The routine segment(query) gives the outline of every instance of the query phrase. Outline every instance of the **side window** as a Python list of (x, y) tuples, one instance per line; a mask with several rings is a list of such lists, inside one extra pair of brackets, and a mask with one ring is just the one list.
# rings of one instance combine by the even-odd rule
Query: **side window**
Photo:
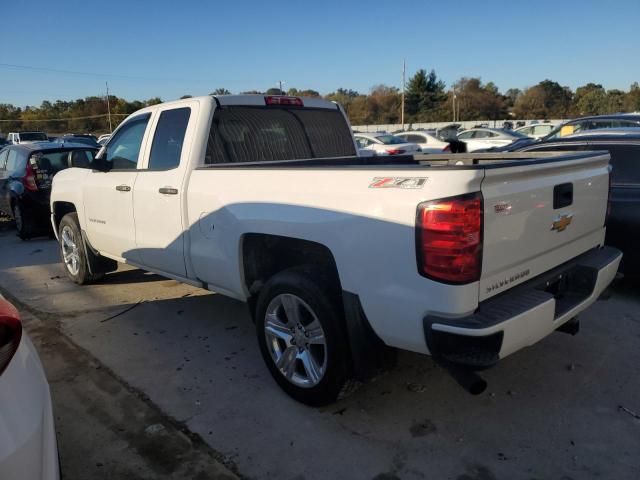
[(146, 114), (132, 119), (122, 126), (108, 144), (106, 156), (106, 161), (111, 165), (111, 169), (136, 169), (142, 142), (150, 114)]
[(94, 152), (90, 150), (72, 150), (70, 158), (70, 167), (85, 168), (90, 168), (90, 164), (94, 157)]
[(474, 132), (470, 131), (465, 131), (467, 132), (463, 132), (458, 135), (458, 138), (463, 140), (466, 139), (470, 139), (472, 136)]
[(422, 136), (413, 134), (414, 135), (407, 135), (405, 138), (407, 142), (414, 143), (425, 143), (424, 139)]
[(7, 171), (12, 172), (18, 170), (19, 166), (19, 162), (18, 153), (15, 149), (9, 149), (7, 160), (6, 169)]
[(356, 137), (356, 141), (358, 145), (359, 148), (366, 148), (369, 144), (370, 143), (367, 138), (361, 137)]
[(592, 150), (608, 150), (611, 156), (612, 176), (612, 184), (631, 184), (636, 185), (640, 184), (640, 145), (615, 145), (591, 144)]
[(474, 132), (473, 138), (485, 138), (489, 137), (489, 132), (481, 130), (478, 130)]
[(149, 169), (160, 170), (167, 170), (175, 168), (179, 165), (185, 135), (189, 120), (191, 108), (180, 108), (178, 109), (168, 110), (161, 112), (156, 129), (153, 140), (149, 162)]
[(8, 149), (4, 149), (4, 150), (0, 152), (0, 171), (1, 171), (5, 170), (6, 166), (6, 162), (8, 155)]

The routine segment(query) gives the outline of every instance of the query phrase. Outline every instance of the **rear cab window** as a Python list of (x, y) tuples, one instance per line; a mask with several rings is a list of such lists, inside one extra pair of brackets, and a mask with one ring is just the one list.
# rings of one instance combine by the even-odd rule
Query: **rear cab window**
[(347, 123), (338, 109), (331, 109), (285, 106), (256, 107), (250, 106), (225, 106), (216, 108), (209, 136), (205, 160), (206, 164), (234, 163), (341, 157), (356, 155), (352, 135)]

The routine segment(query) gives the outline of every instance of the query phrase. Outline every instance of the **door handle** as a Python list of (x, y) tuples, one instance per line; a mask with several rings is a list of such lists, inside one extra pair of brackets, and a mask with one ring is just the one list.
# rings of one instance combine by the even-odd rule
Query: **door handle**
[(131, 187), (127, 185), (119, 185), (114, 188), (118, 191), (124, 192), (128, 192), (131, 191)]
[(159, 193), (167, 195), (176, 195), (178, 194), (178, 190), (176, 188), (170, 187), (162, 187), (158, 189)]

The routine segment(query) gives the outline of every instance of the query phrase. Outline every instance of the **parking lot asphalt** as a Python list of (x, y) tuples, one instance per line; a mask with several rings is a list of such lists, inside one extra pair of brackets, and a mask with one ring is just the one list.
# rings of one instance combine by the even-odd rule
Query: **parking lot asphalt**
[(283, 394), (271, 378), (259, 354), (253, 325), (243, 303), (126, 267), (109, 275), (98, 285), (79, 287), (66, 280), (53, 240), (20, 241), (11, 230), (0, 233), (0, 288), (27, 306), (44, 322), (56, 322), (62, 333), (114, 373), (131, 388), (142, 393), (166, 415), (201, 437), (224, 462), (235, 467), (241, 476), (252, 478), (316, 479), (325, 478), (386, 479), (450, 478), (455, 480), (640, 478), (640, 298), (635, 284), (626, 283), (617, 288), (611, 300), (599, 302), (581, 316), (582, 330), (576, 337), (556, 333), (536, 345), (511, 356), (483, 374), (489, 385), (486, 394), (471, 397), (428, 357), (401, 351), (398, 366), (331, 406), (318, 409), (300, 405)]

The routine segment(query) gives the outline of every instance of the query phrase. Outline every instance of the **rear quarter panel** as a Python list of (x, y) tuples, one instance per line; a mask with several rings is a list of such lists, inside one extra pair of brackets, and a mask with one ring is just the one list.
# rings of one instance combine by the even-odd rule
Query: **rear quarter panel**
[[(478, 285), (452, 286), (434, 282), (420, 276), (416, 266), (415, 225), (417, 205), (423, 201), (478, 191), (483, 174), (482, 170), (463, 170), (453, 171), (419, 168), (408, 169), (310, 168), (263, 168), (216, 168), (195, 170), (190, 177), (187, 203), (191, 262), (195, 275), (216, 290), (243, 299), (248, 295), (242, 276), (241, 242), (244, 233), (263, 233), (310, 240), (327, 246), (335, 257), (342, 289), (358, 294), (372, 327), (385, 342), (393, 346), (426, 353), (421, 319), (428, 311), (446, 314), (468, 314), (477, 307)], [(376, 177), (427, 177), (422, 189), (369, 188)]]

